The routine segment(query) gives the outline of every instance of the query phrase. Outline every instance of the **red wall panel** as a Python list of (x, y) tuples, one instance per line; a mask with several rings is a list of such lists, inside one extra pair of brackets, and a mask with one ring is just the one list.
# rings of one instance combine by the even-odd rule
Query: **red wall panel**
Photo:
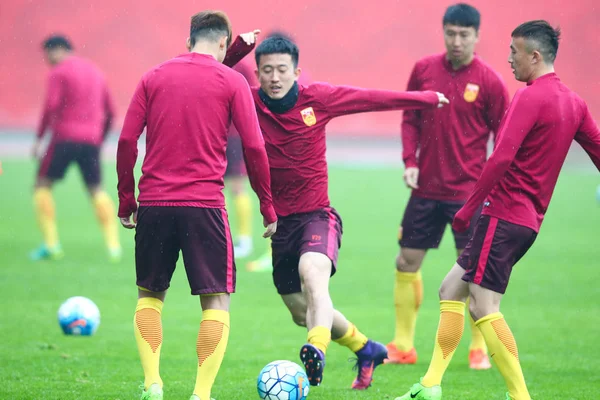
[[(110, 0), (100, 1), (50, 0), (45, 1), (11, 0), (0, 7), (0, 46), (3, 52), (0, 67), (0, 125), (29, 128), (35, 126), (45, 89), (45, 79), (48, 69), (43, 61), (40, 43), (50, 32), (63, 32), (71, 38), (79, 54), (91, 58), (104, 70), (116, 99), (119, 117), (123, 117), (131, 94), (139, 78), (148, 68), (183, 51), (189, 27), (189, 17), (194, 13), (207, 8), (223, 9), (230, 15), (236, 32), (245, 31), (258, 27), (266, 31), (281, 27), (293, 34), (301, 48), (301, 66), (308, 71), (313, 79), (376, 88), (403, 89), (413, 64), (419, 58), (434, 52), (443, 51), (441, 20), (444, 9), (453, 1), (377, 0), (367, 2), (355, 0), (306, 0), (299, 2), (280, 0), (243, 1), (239, 0), (205, 1)], [(512, 93), (523, 84), (514, 81), (506, 60), (511, 30), (525, 20), (543, 18), (562, 27), (564, 34), (557, 61), (557, 71), (565, 82), (587, 100), (594, 114), (600, 118), (600, 79), (596, 66), (600, 64), (600, 8), (595, 0), (531, 0), (527, 2), (512, 0), (502, 1), (479, 0), (471, 2), (482, 12), (481, 40), (477, 52), (498, 70), (508, 83)], [(342, 118), (331, 125), (331, 132), (394, 134), (398, 131), (399, 113), (383, 113)]]

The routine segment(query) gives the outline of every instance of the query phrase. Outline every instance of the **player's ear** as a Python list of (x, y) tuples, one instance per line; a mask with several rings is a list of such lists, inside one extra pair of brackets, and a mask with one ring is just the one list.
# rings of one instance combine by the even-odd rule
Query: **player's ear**
[(260, 80), (259, 71), (258, 69), (255, 69), (254, 72), (257, 79), (258, 80)]
[(192, 47), (191, 39), (189, 36), (186, 41), (186, 48), (189, 50), (187, 51), (191, 51)]
[(302, 71), (301, 68), (297, 67), (294, 72), (295, 74), (295, 79), (297, 80), (300, 76)]
[(538, 64), (542, 62), (543, 62), (543, 57), (539, 51), (538, 50), (534, 50), (532, 53), (532, 64)]
[(223, 36), (220, 40), (219, 47), (220, 49), (224, 49), (226, 50), (228, 46), (227, 47), (228, 38), (227, 36)]

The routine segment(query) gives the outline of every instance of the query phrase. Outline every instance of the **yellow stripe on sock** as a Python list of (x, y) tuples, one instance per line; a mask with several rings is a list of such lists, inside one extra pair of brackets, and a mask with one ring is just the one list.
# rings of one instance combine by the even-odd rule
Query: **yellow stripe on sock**
[(198, 334), (197, 345), (198, 366), (196, 382), (194, 390), (194, 394), (202, 399), (210, 399), (211, 390), (223, 360), (228, 342), (229, 332), (230, 316), (228, 312), (221, 310), (209, 309), (203, 311), (203, 317)]
[(423, 296), (423, 288), (421, 272), (411, 273), (396, 271), (396, 276), (394, 288), (394, 294), (395, 314), (396, 318), (394, 343), (398, 350), (403, 351), (410, 351), (414, 346), (415, 331), (417, 315)]
[(111, 250), (119, 249), (120, 247), (118, 228), (115, 207), (113, 200), (108, 195), (106, 192), (100, 191), (93, 196), (93, 202), (98, 220), (101, 226), (104, 236), (107, 248)]
[(357, 329), (355, 325), (349, 322), (348, 330), (340, 339), (333, 340), (340, 345), (349, 348), (353, 352), (357, 352), (365, 346), (368, 340), (366, 336)]
[(309, 331), (307, 335), (307, 342), (312, 345), (319, 349), (325, 354), (328, 346), (331, 341), (331, 332), (328, 328), (321, 326), (316, 326)]
[(162, 382), (159, 371), (160, 356), (163, 337), (161, 315), (163, 306), (163, 302), (158, 299), (150, 297), (147, 297), (138, 299), (134, 319), (134, 329), (135, 337), (145, 377), (144, 381), (144, 385), (146, 389), (153, 384), (159, 384), (162, 388)]
[(513, 335), (502, 314), (500, 313), (494, 313), (479, 319), (476, 323), (484, 337), (491, 355), (504, 379), (509, 390), (509, 394), (512, 399), (519, 400), (530, 400), (530, 396), (528, 392), (519, 360), (517, 345)]
[(59, 242), (55, 214), (55, 206), (52, 191), (48, 188), (42, 187), (36, 189), (33, 196), (36, 215), (45, 245), (50, 249), (55, 249)]
[(434, 351), (428, 371), (422, 380), (422, 384), (427, 387), (440, 385), (444, 374), (451, 361), (455, 351), (462, 337), (464, 329), (464, 321), (465, 303), (456, 301), (440, 301), (440, 318), (434, 347)]

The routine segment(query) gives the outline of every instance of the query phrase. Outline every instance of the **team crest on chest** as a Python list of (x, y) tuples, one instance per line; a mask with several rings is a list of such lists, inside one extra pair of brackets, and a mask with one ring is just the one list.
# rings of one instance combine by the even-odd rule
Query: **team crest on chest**
[(468, 83), (466, 86), (465, 91), (463, 96), (465, 101), (470, 102), (474, 102), (477, 98), (480, 89), (479, 85), (471, 83)]
[(300, 111), (302, 118), (304, 122), (307, 126), (311, 126), (315, 125), (317, 121), (315, 113), (312, 107), (308, 107)]

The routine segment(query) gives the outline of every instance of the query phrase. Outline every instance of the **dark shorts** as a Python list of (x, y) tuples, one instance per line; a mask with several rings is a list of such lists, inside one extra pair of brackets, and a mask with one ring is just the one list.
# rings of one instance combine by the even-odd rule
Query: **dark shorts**
[[(423, 198), (415, 196), (411, 196), (406, 207), (399, 233), (399, 245), (404, 248), (421, 249), (434, 249), (439, 247), (441, 241), (447, 225), (452, 223), (453, 218), (458, 211), (464, 204), (464, 202), (456, 202), (435, 200)], [(460, 233), (453, 230), (455, 244), (457, 249), (464, 249), (468, 242), (473, 230), (471, 228), (465, 232)], [(480, 214), (481, 210), (478, 210), (473, 218), (471, 226), (473, 226)]]
[(72, 162), (76, 162), (80, 170), (83, 179), (88, 186), (95, 186), (101, 183), (100, 154), (100, 146), (95, 145), (71, 142), (51, 142), (48, 147), (47, 151), (41, 161), (38, 173), (39, 177), (47, 178), (53, 181), (61, 180), (64, 176), (66, 171)]
[(247, 174), (243, 156), (243, 149), (241, 139), (237, 134), (235, 135), (229, 135), (228, 138), (226, 150), (227, 166), (225, 174), (225, 177), (242, 177), (247, 176)]
[(343, 229), (341, 218), (333, 208), (325, 208), (313, 212), (297, 214), (279, 218), (276, 234), (272, 236), (273, 280), (279, 294), (283, 295), (301, 292), (301, 282), (299, 272), (299, 261), (302, 254), (309, 252), (316, 252), (326, 255), (332, 262), (332, 276), (336, 270), (338, 254), (341, 243)]
[(181, 250), (192, 295), (219, 293), (231, 293), (235, 292), (236, 274), (230, 230), (226, 211), (222, 209), (187, 207), (177, 207), (141, 206), (138, 211), (138, 218), (135, 237), (135, 250), (137, 285), (142, 288), (155, 292), (160, 292), (168, 289)]
[(472, 238), (456, 262), (466, 271), (462, 279), (498, 293), (504, 294), (506, 290), (513, 267), (523, 257), (533, 244), (538, 234), (534, 230), (493, 217), (482, 215), (476, 223)]

